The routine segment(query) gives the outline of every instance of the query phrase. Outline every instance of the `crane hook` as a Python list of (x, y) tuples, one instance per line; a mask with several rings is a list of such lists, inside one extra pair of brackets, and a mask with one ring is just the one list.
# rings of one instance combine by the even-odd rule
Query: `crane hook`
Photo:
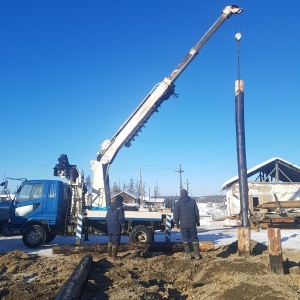
[(241, 38), (242, 38), (242, 34), (239, 32), (235, 34), (235, 38), (237, 42), (238, 44)]

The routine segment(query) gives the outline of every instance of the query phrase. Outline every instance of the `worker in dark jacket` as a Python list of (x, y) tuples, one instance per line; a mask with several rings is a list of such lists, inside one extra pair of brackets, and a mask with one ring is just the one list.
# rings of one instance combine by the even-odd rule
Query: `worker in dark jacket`
[(185, 258), (191, 258), (190, 242), (192, 242), (194, 254), (196, 259), (200, 259), (199, 242), (197, 234), (197, 230), (196, 226), (200, 226), (199, 210), (195, 200), (190, 198), (186, 190), (182, 188), (180, 192), (180, 197), (176, 204), (175, 209), (175, 223), (180, 230), (182, 237), (183, 245), (185, 253)]
[(124, 199), (119, 195), (115, 198), (114, 202), (111, 202), (109, 209), (108, 209), (106, 217), (108, 234), (109, 234), (108, 251), (108, 257), (112, 257), (113, 260), (115, 260), (117, 256), (118, 246), (120, 245), (121, 235), (126, 233), (125, 224), (125, 220), (123, 203)]

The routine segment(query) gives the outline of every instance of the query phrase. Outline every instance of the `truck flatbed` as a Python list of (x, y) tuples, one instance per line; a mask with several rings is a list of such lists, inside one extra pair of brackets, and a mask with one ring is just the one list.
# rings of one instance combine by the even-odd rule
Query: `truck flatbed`
[[(127, 221), (131, 220), (138, 221), (148, 220), (149, 221), (161, 221), (165, 215), (171, 215), (172, 220), (173, 218), (173, 213), (168, 213), (164, 212), (164, 213), (160, 212), (134, 211), (125, 211), (125, 220)], [(94, 210), (88, 210), (86, 213), (86, 217), (91, 220), (96, 220), (103, 221), (106, 219), (106, 215), (107, 211), (101, 210), (97, 211), (99, 210), (92, 211)]]

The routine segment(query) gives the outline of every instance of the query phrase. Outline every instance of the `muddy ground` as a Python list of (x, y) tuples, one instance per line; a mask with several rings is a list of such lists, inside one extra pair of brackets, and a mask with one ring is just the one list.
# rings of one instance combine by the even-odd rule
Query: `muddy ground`
[[(202, 260), (183, 260), (183, 253), (176, 253), (168, 255), (156, 254), (149, 257), (133, 252), (125, 252), (117, 254), (121, 259), (114, 262), (107, 260), (106, 255), (92, 253), (93, 259), (92, 268), (81, 299), (110, 299), (114, 300), (129, 299), (228, 299), (266, 299), (270, 300), (281, 299), (300, 299), (300, 250), (283, 250), (284, 269), (285, 275), (275, 275), (269, 271), (269, 255), (265, 246), (252, 240), (253, 251), (251, 256), (247, 258), (239, 257), (237, 253), (237, 243), (221, 247), (213, 251), (202, 254)], [(18, 251), (0, 255), (0, 299), (22, 300), (33, 299), (54, 299), (65, 281), (71, 275), (81, 258), (87, 254), (69, 256), (56, 254), (51, 257), (43, 257)]]

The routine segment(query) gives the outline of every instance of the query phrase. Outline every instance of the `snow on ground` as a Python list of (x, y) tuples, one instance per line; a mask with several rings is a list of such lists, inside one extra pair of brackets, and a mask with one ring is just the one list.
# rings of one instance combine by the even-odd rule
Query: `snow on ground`
[[(198, 229), (198, 233), (199, 241), (213, 241), (215, 248), (225, 245), (231, 244), (237, 240), (237, 233), (238, 229), (237, 224), (231, 223), (229, 227), (228, 220), (220, 221), (217, 220), (226, 217), (226, 212), (215, 205), (211, 206), (208, 206), (204, 203), (198, 204), (200, 215), (200, 226)], [(28, 248), (23, 244), (21, 236), (15, 236), (11, 237), (0, 237), (0, 253), (18, 250), (28, 253), (43, 255), (48, 256), (52, 256), (52, 247), (56, 245), (75, 244), (75, 236), (62, 237), (58, 236), (55, 238), (51, 244), (44, 245), (36, 249), (32, 249)], [(281, 233), (282, 249), (300, 249), (300, 229), (282, 229)], [(251, 239), (261, 243), (267, 246), (268, 241), (267, 230), (255, 231), (251, 229)], [(108, 243), (108, 237), (104, 235), (90, 235), (88, 241), (84, 241), (84, 235), (80, 243), (82, 244)], [(171, 235), (171, 242), (181, 242), (181, 235), (179, 230), (173, 228)], [(155, 242), (161, 242), (165, 241), (165, 236), (163, 232), (155, 232)], [(124, 243), (129, 241), (128, 236), (122, 236), (121, 242)]]
[[(52, 256), (52, 246), (56, 245), (75, 244), (75, 236), (61, 237), (57, 236), (51, 244), (44, 245), (36, 249), (32, 249), (28, 248), (23, 244), (21, 236), (14, 236), (12, 237), (0, 237), (0, 253), (4, 253), (19, 250), (28, 253), (48, 256)], [(213, 241), (215, 248), (223, 245), (227, 245), (237, 240), (237, 227), (200, 227), (198, 235), (200, 241)], [(282, 229), (281, 233), (282, 249), (300, 249), (300, 229)], [(258, 232), (251, 230), (251, 239), (261, 243), (267, 245), (268, 241), (267, 234), (267, 230), (262, 230)], [(86, 244), (107, 243), (109, 237), (100, 235), (90, 235), (88, 241), (84, 241), (84, 235), (81, 243), (82, 245)], [(171, 235), (171, 242), (181, 242), (181, 236), (179, 230), (173, 229)], [(155, 235), (155, 241), (160, 242), (165, 241), (164, 233), (158, 231)], [(121, 242), (128, 242), (128, 236), (122, 236)]]

